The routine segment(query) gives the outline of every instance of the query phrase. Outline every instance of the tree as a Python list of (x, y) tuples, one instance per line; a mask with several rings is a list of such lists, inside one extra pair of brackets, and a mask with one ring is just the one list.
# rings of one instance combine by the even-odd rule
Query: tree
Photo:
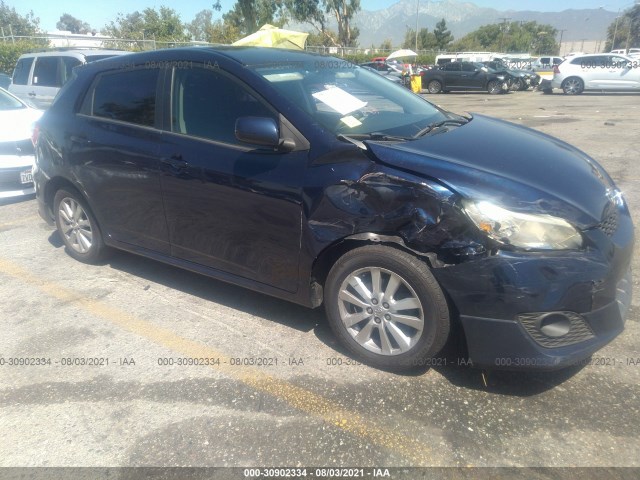
[(91, 31), (91, 28), (89, 24), (78, 19), (67, 13), (64, 13), (56, 24), (56, 29), (63, 31), (69, 31), (73, 34), (85, 34)]
[(126, 15), (119, 13), (115, 22), (112, 22), (103, 29), (103, 34), (117, 38), (138, 40), (143, 39), (153, 39), (157, 41), (170, 42), (185, 42), (189, 40), (189, 35), (185, 33), (186, 29), (180, 18), (179, 14), (174, 10), (170, 8), (162, 6), (159, 11), (151, 8), (147, 8), (141, 12), (137, 11)]
[(379, 49), (384, 50), (392, 50), (393, 46), (392, 45), (392, 40), (387, 38), (380, 44)]
[(605, 47), (606, 52), (616, 49), (634, 47), (640, 44), (640, 4), (636, 4), (631, 8), (627, 10), (613, 22), (609, 25), (607, 33), (607, 41)]
[[(354, 16), (360, 9), (360, 0), (284, 0), (284, 4), (287, 14), (296, 21), (309, 23), (322, 35), (327, 37), (334, 46), (350, 47), (357, 46), (357, 38), (359, 34), (359, 30), (351, 25)], [(328, 16), (335, 17), (338, 31), (335, 37), (327, 27), (329, 20)]]
[[(429, 32), (428, 28), (423, 28), (418, 32), (417, 47), (418, 50), (433, 50), (437, 48), (437, 40), (433, 32)], [(416, 48), (416, 38), (414, 29), (409, 28), (406, 32), (404, 41), (402, 46), (403, 48), (414, 49)]]
[(337, 33), (330, 30), (326, 30), (326, 35), (321, 32), (307, 32), (310, 34), (307, 38), (306, 44), (310, 46), (321, 46), (328, 47), (335, 46), (333, 39), (337, 38)]
[(18, 14), (14, 8), (7, 5), (4, 0), (0, 0), (0, 26), (4, 31), (4, 35), (25, 36), (33, 36), (39, 33), (39, 18), (34, 15), (33, 11), (28, 12), (25, 16)]
[(223, 22), (239, 30), (242, 36), (246, 36), (255, 32), (261, 28), (264, 24), (272, 24), (279, 27), (283, 26), (285, 22), (285, 18), (282, 11), (283, 5), (282, 0), (269, 1), (271, 0), (237, 0), (232, 9), (223, 15)]
[(450, 44), (453, 40), (453, 36), (446, 26), (446, 22), (443, 17), (436, 25), (433, 33), (435, 38), (436, 48), (439, 50), (446, 50)]
[(484, 25), (453, 43), (450, 49), (459, 51), (470, 50), (483, 50), (503, 52), (527, 52), (532, 51), (539, 54), (556, 54), (559, 50), (559, 46), (555, 40), (558, 31), (550, 25), (534, 22), (515, 22)]
[(196, 41), (209, 41), (209, 38), (214, 27), (213, 15), (213, 11), (209, 9), (205, 9), (196, 14), (195, 19), (186, 25), (186, 29), (190, 34), (192, 39)]

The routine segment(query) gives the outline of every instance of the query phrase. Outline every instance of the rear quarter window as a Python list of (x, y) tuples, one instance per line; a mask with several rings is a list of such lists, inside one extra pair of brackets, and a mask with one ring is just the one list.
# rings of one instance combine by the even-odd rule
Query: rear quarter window
[(156, 99), (159, 75), (159, 69), (136, 69), (103, 74), (98, 77), (89, 93), (82, 108), (82, 112), (97, 117), (125, 122), (143, 126), (152, 127), (156, 125)]

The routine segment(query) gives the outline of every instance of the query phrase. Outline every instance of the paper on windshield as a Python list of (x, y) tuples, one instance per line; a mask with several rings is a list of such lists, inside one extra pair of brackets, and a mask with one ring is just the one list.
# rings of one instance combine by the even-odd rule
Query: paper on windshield
[(352, 112), (360, 109), (366, 106), (368, 102), (364, 102), (338, 87), (334, 87), (313, 94), (313, 97), (325, 104), (342, 115), (346, 115)]
[(349, 115), (340, 119), (341, 121), (349, 127), (352, 128), (362, 125), (362, 122), (350, 115)]

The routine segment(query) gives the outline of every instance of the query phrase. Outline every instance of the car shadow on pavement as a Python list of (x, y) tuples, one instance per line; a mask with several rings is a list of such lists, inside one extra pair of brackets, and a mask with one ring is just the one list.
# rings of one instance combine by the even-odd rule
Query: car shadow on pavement
[[(217, 280), (154, 260), (113, 249), (102, 265), (163, 286), (218, 304), (231, 308), (304, 332), (313, 331), (317, 339), (338, 353), (355, 361), (359, 361), (337, 341), (327, 322), (323, 307), (311, 309)], [(425, 375), (432, 369), (453, 385), (468, 389), (480, 390), (502, 395), (524, 397), (536, 395), (553, 388), (568, 380), (581, 370), (582, 366), (572, 367), (555, 371), (517, 371), (483, 370), (473, 367), (468, 359), (462, 333), (456, 322), (447, 345), (437, 356), (410, 370), (393, 374), (408, 377)], [(56, 229), (48, 238), (50, 244), (58, 249), (64, 245)]]
[[(446, 379), (450, 384), (467, 389), (478, 390), (501, 395), (520, 397), (527, 397), (537, 395), (545, 391), (552, 389), (570, 379), (580, 371), (584, 365), (551, 371), (528, 371), (486, 370), (474, 368), (468, 357), (463, 335), (459, 327), (454, 325), (450, 338), (441, 352), (431, 359), (427, 359), (424, 364), (407, 371), (399, 372), (388, 372), (402, 376), (422, 376), (433, 370)], [(314, 331), (318, 339), (346, 357), (358, 361), (351, 353), (337, 342), (327, 323), (318, 323)]]
[(322, 310), (311, 310), (295, 304), (195, 273), (150, 259), (122, 251), (112, 250), (104, 263), (112, 268), (129, 274), (202, 299), (208, 302), (216, 303), (234, 309), (305, 332), (311, 331), (319, 321), (325, 321)]

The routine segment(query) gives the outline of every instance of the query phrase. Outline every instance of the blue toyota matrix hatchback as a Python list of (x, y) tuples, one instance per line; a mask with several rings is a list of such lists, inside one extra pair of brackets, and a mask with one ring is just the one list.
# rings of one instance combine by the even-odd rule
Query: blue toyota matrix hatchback
[(421, 364), (439, 352), (451, 334), (463, 335), (473, 365), (483, 367), (560, 368), (588, 357), (621, 332), (631, 297), (630, 265), (634, 240), (633, 226), (624, 198), (604, 169), (588, 155), (559, 140), (524, 127), (480, 115), (463, 117), (441, 109), (374, 73), (339, 59), (292, 51), (249, 47), (167, 49), (113, 58), (79, 67), (38, 124), (34, 178), (41, 216), (56, 225), (70, 256), (85, 262), (97, 262), (111, 246), (304, 305), (324, 308), (336, 337), (355, 357), (380, 368), (400, 370)]

